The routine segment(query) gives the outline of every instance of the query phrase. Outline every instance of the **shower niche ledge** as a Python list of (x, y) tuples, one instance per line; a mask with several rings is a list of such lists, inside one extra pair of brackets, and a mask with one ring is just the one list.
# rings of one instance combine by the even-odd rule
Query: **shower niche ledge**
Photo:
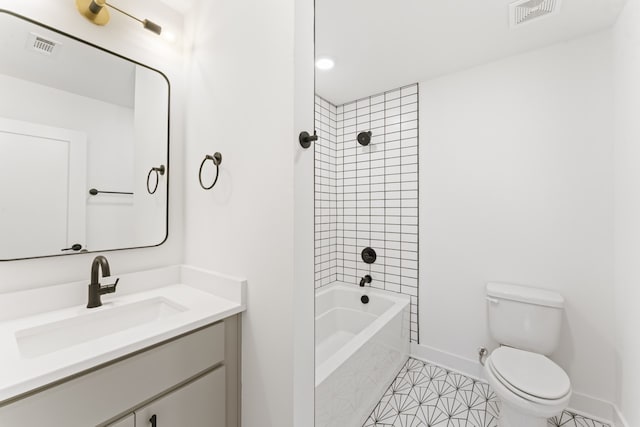
[[(103, 296), (103, 306), (87, 310), (87, 285), (84, 281), (0, 295), (0, 389), (0, 425), (101, 425), (189, 425), (189, 418), (218, 414), (212, 425), (233, 426), (238, 412), (238, 373), (240, 313), (246, 310), (246, 280), (183, 265), (119, 275), (118, 293)], [(212, 401), (199, 403), (198, 395), (216, 396)]]

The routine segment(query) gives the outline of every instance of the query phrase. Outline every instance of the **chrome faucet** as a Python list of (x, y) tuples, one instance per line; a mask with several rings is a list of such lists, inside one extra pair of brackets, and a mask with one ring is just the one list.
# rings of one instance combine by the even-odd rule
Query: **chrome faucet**
[(87, 308), (94, 308), (102, 305), (101, 296), (105, 294), (114, 293), (119, 280), (117, 278), (115, 283), (107, 285), (101, 285), (99, 282), (100, 269), (102, 272), (102, 277), (109, 277), (111, 273), (109, 264), (107, 260), (104, 256), (98, 256), (92, 261), (91, 274), (91, 282), (88, 286), (88, 301)]
[(361, 280), (359, 284), (360, 287), (364, 287), (366, 283), (367, 284), (368, 284), (372, 282), (372, 278), (371, 276), (367, 274)]

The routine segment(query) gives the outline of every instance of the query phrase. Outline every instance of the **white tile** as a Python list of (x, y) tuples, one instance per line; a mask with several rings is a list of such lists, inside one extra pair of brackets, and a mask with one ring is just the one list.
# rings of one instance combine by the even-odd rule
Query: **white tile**
[[(385, 110), (384, 108), (385, 113), (385, 117), (391, 117), (400, 115), (402, 113), (402, 109), (398, 106), (389, 106), (389, 103), (386, 103)], [(399, 100), (395, 100), (397, 101), (391, 101), (399, 105)]]
[(395, 284), (400, 285), (401, 281), (401, 277), (399, 276), (387, 273), (385, 273), (385, 281), (389, 284)]
[[(402, 165), (414, 164), (418, 165), (418, 158), (417, 154), (409, 154), (405, 153), (405, 150), (400, 150), (402, 151), (402, 155), (401, 160)], [(416, 169), (417, 171), (417, 167), (416, 165)]]
[[(385, 169), (385, 173), (388, 174), (398, 174), (402, 171), (401, 170), (399, 166), (392, 166), (390, 167), (386, 167)], [(412, 171), (408, 171), (406, 172), (410, 172)]]
[(404, 105), (406, 105), (419, 102), (418, 101), (418, 97), (417, 94), (412, 94), (410, 95), (402, 96), (401, 100), (401, 104)]
[(384, 120), (384, 124), (387, 126), (396, 125), (396, 124), (400, 124), (401, 120), (401, 116), (399, 115), (395, 115), (397, 116), (386, 116), (388, 117)]
[(384, 102), (385, 98), (385, 95), (383, 94), (379, 94), (381, 95), (377, 95), (370, 98), (370, 101), (371, 105), (379, 104)]
[(385, 289), (389, 291), (394, 292), (400, 293), (401, 286), (399, 284), (395, 284), (390, 282), (387, 282), (385, 285)]
[(417, 252), (418, 248), (418, 245), (415, 243), (410, 243), (402, 242), (400, 247), (403, 252), (406, 251), (410, 251)]
[(406, 294), (404, 295), (418, 296), (418, 289), (414, 287), (410, 287), (402, 285), (401, 286), (401, 293)]
[(418, 92), (418, 87), (417, 83), (412, 85), (401, 88), (401, 96), (405, 96), (415, 94)]
[(403, 276), (402, 279), (402, 284), (406, 286), (411, 286), (416, 287), (418, 286), (418, 282), (416, 278), (409, 277), (407, 276)]
[(403, 201), (404, 200), (407, 199), (417, 199), (418, 197), (418, 191), (416, 190), (402, 190), (401, 192)]
[(384, 166), (388, 167), (395, 166), (400, 166), (401, 164), (401, 158), (399, 157), (388, 157), (384, 163)]
[(402, 190), (418, 190), (418, 182), (416, 181), (408, 181), (406, 182), (402, 182), (401, 185)]
[(416, 261), (407, 260), (403, 260), (402, 265), (403, 267), (415, 269), (417, 270), (418, 268), (418, 262)]
[(386, 262), (384, 263), (388, 266), (392, 266), (399, 267), (401, 266), (401, 260), (397, 258), (392, 258), (386, 257)]
[(370, 113), (380, 112), (385, 110), (385, 104), (383, 103), (379, 103), (381, 104), (372, 104), (370, 108)]
[(365, 98), (367, 99), (358, 100), (356, 103), (358, 109), (369, 107), (370, 103), (370, 102), (369, 98)]
[(390, 91), (385, 93), (384, 95), (385, 97), (385, 101), (388, 101), (400, 98), (401, 94), (401, 91), (399, 90), (393, 90), (395, 91)]
[(395, 242), (399, 242), (403, 239), (401, 239), (401, 234), (399, 233), (391, 233), (387, 232), (386, 234), (385, 232), (385, 239), (387, 242), (391, 241)]
[(370, 267), (371, 271), (377, 273), (382, 273), (379, 275), (375, 277), (377, 277), (382, 278), (382, 274), (384, 274), (385, 270), (385, 266), (380, 264), (374, 263), (375, 264), (371, 264)]
[(384, 119), (371, 119), (369, 129), (373, 131), (375, 133), (383, 133), (385, 124)]
[(402, 114), (418, 111), (418, 104), (416, 103), (412, 104), (404, 105), (401, 107), (401, 112)]

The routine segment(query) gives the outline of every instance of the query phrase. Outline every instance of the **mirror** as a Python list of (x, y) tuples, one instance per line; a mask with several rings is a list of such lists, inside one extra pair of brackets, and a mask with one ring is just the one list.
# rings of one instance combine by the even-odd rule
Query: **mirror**
[(0, 240), (0, 260), (10, 260), (161, 245), (168, 235), (169, 83), (166, 77), (156, 70), (10, 12), (0, 11)]

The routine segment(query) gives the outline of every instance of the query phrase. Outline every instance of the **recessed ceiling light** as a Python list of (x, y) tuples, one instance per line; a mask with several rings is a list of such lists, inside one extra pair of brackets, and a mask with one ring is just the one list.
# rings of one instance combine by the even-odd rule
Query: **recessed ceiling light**
[(316, 61), (316, 67), (320, 70), (329, 70), (333, 68), (335, 64), (333, 60), (329, 58), (321, 58)]

